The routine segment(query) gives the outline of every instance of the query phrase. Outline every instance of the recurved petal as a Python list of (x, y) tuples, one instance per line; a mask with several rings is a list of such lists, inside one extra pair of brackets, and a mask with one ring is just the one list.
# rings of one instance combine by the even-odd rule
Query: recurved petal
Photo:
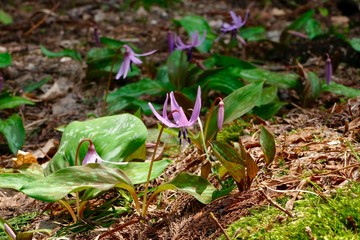
[(130, 61), (137, 65), (141, 64), (143, 62), (141, 60), (134, 55), (129, 55), (129, 57)]
[(145, 53), (141, 54), (137, 54), (135, 53), (132, 55), (137, 56), (147, 56), (152, 54), (156, 52), (158, 50), (153, 50), (152, 51)]
[(167, 126), (171, 128), (173, 128), (177, 127), (177, 125), (173, 123), (169, 120), (168, 119), (161, 116), (157, 112), (154, 108), (152, 104), (149, 101), (148, 105), (151, 110), (157, 119), (161, 122)]
[(195, 122), (198, 118), (200, 114), (201, 108), (201, 89), (199, 85), (198, 89), (195, 103), (191, 117), (189, 123), (190, 121), (191, 125), (195, 123)]
[(130, 61), (129, 57), (125, 56), (123, 61), (117, 74), (116, 77), (117, 80), (121, 78), (122, 75), (124, 79), (125, 79), (129, 70), (130, 66)]

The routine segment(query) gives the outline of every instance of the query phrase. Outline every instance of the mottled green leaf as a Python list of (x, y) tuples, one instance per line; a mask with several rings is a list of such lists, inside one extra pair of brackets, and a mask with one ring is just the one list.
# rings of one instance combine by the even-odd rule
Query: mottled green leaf
[(276, 152), (275, 139), (273, 135), (263, 126), (261, 126), (260, 140), (260, 144), (262, 149), (264, 153), (264, 157), (265, 159), (266, 165), (269, 165), (274, 159)]
[(124, 172), (120, 170), (107, 167), (101, 164), (92, 163), (82, 166), (74, 166), (61, 169), (43, 178), (41, 178), (23, 186), (20, 191), (31, 197), (42, 201), (51, 202), (57, 201), (65, 197), (69, 193), (76, 191), (84, 190), (90, 188), (95, 188), (104, 191), (108, 190), (114, 187), (128, 187), (133, 189), (131, 182), (126, 176)]
[(183, 172), (177, 175), (174, 179), (157, 187), (153, 194), (154, 195), (166, 190), (176, 190), (190, 194), (202, 203), (206, 204), (210, 203), (213, 199), (213, 194), (217, 189), (212, 185), (205, 179), (199, 176)]
[(344, 96), (348, 98), (353, 98), (359, 96), (360, 96), (360, 89), (358, 89), (350, 87), (345, 86), (341, 84), (339, 84), (335, 82), (331, 82), (329, 85), (325, 84), (326, 83), (322, 84), (322, 91), (332, 92), (333, 93)]
[[(65, 128), (58, 151), (50, 162), (45, 170), (46, 175), (50, 173), (65, 167), (75, 165), (75, 155), (78, 144), (83, 138), (91, 138), (98, 153), (104, 160), (111, 162), (121, 162), (123, 161), (145, 143), (147, 132), (146, 128), (140, 119), (130, 114), (120, 114), (122, 115), (109, 116), (82, 122), (76, 121), (71, 123)], [(80, 160), (83, 159), (87, 151), (88, 143), (83, 143), (80, 149)]]

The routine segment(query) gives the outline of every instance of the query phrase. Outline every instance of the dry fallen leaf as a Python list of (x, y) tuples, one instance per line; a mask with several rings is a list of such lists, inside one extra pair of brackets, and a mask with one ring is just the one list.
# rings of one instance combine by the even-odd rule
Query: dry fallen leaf
[(19, 150), (17, 154), (16, 158), (12, 158), (13, 162), (14, 160), (14, 165), (15, 167), (19, 167), (25, 164), (37, 163), (37, 159), (32, 153), (26, 152)]

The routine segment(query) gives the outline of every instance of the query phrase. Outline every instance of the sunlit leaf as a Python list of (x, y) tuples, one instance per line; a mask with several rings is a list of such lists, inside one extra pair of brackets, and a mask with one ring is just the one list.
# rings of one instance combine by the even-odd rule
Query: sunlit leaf
[(318, 21), (314, 19), (310, 19), (306, 24), (305, 26), (305, 30), (309, 38), (312, 39), (322, 34), (323, 32), (323, 31), (319, 22)]
[(262, 149), (264, 153), (264, 157), (265, 159), (266, 165), (269, 165), (274, 159), (276, 152), (275, 139), (273, 135), (263, 126), (261, 126), (260, 140), (260, 144)]
[(3, 68), (8, 66), (12, 64), (12, 59), (11, 55), (7, 52), (3, 53), (0, 53), (0, 68)]
[(26, 104), (29, 105), (34, 105), (34, 103), (33, 102), (29, 100), (19, 96), (1, 95), (0, 98), (0, 110), (2, 109), (6, 109), (18, 107), (18, 106)]
[(7, 13), (0, 9), (0, 23), (5, 24), (3, 25), (8, 25), (13, 23), (13, 19), (11, 15)]
[[(76, 121), (71, 123), (65, 128), (58, 151), (49, 163), (44, 173), (48, 174), (62, 168), (75, 165), (75, 155), (78, 144), (83, 138), (90, 138), (93, 142), (99, 155), (105, 160), (111, 162), (121, 162), (134, 152), (146, 142), (147, 132), (146, 128), (140, 119), (130, 114), (120, 114), (122, 115), (109, 116), (82, 122)], [(88, 143), (84, 143), (80, 149), (80, 160), (83, 159), (87, 151)]]
[(206, 204), (210, 203), (213, 199), (213, 194), (216, 188), (212, 185), (205, 179), (199, 176), (183, 172), (177, 175), (174, 179), (157, 187), (155, 191), (154, 190), (154, 195), (166, 190), (176, 190), (190, 194), (202, 203)]
[(10, 149), (13, 154), (17, 154), (15, 153), (21, 148), (24, 143), (25, 139), (25, 130), (23, 124), (22, 119), (18, 114), (14, 114), (9, 117), (9, 118), (4, 120), (0, 119), (0, 132), (5, 138), (6, 139)]
[(82, 60), (81, 54), (78, 52), (74, 50), (70, 49), (65, 49), (61, 51), (57, 52), (53, 52), (49, 50), (42, 45), (40, 45), (41, 52), (46, 56), (50, 58), (61, 57), (69, 57), (77, 61), (81, 62)]
[(121, 170), (110, 168), (100, 164), (93, 163), (82, 166), (74, 166), (61, 169), (43, 178), (41, 178), (23, 186), (21, 189), (22, 192), (31, 197), (42, 201), (51, 202), (57, 201), (65, 197), (69, 193), (82, 190), (89, 188), (94, 188), (105, 191), (117, 186), (127, 186), (133, 189), (131, 182)]
[(266, 29), (264, 27), (260, 26), (255, 26), (257, 27), (249, 27), (241, 29), (240, 29), (239, 33), (241, 37), (248, 41), (257, 41), (265, 39), (267, 39), (266, 33)]
[(349, 40), (349, 42), (353, 49), (357, 50), (356, 51), (360, 52), (360, 38), (353, 38)]
[(0, 188), (9, 188), (14, 189), (19, 191), (22, 187), (22, 186), (31, 182), (37, 179), (37, 178), (33, 176), (29, 176), (28, 174), (20, 173), (1, 173), (0, 176)]

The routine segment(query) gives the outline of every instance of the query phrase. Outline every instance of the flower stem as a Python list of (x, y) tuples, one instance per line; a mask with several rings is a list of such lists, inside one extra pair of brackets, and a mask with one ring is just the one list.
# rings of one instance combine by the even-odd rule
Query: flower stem
[(159, 146), (162, 133), (164, 129), (164, 125), (161, 125), (161, 129), (160, 129), (159, 133), (154, 150), (151, 160), (148, 173), (147, 180), (145, 185), (143, 201), (142, 208), (142, 216), (145, 217), (147, 208), (146, 205), (147, 199), (147, 195), (150, 179), (153, 166), (154, 160), (155, 160), (156, 152)]
[(203, 145), (206, 156), (206, 159), (209, 160), (210, 160), (210, 158), (209, 154), (207, 150), (205, 139), (203, 128), (200, 118), (198, 116), (198, 123), (200, 127), (200, 131)]

